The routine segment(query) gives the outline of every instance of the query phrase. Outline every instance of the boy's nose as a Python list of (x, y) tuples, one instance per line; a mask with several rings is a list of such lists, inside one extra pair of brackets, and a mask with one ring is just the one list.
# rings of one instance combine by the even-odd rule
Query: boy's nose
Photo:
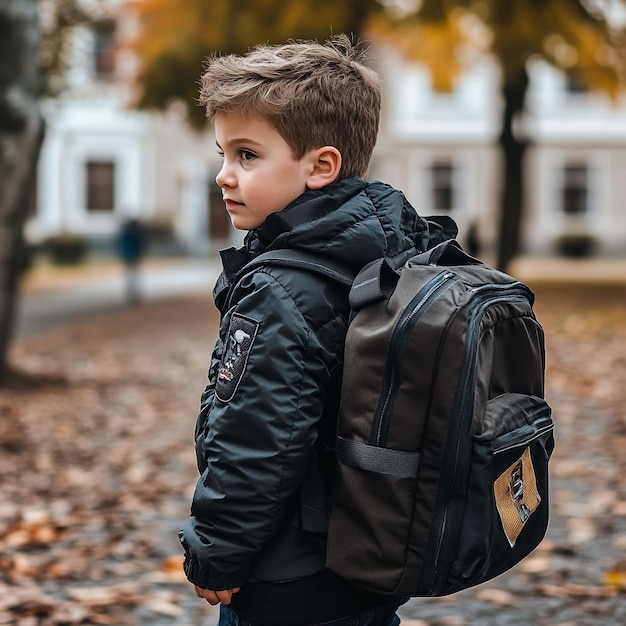
[(216, 177), (216, 182), (220, 188), (229, 187), (233, 187), (235, 184), (235, 180), (233, 174), (229, 170), (227, 166), (226, 162), (224, 162), (221, 168)]

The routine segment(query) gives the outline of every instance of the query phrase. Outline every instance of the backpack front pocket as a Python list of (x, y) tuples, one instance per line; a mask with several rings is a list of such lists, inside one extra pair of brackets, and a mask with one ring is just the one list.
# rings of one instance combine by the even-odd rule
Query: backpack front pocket
[(534, 396), (512, 393), (503, 395), (489, 401), (479, 431), (474, 430), (471, 466), (469, 471), (462, 526), (464, 531), (458, 538), (457, 550), (450, 570), (450, 579), (463, 588), (465, 581), (475, 581), (477, 577), (485, 581), (499, 575), (532, 551), (544, 537), (548, 522), (548, 461), (554, 448), (553, 425), (550, 408), (543, 399)]

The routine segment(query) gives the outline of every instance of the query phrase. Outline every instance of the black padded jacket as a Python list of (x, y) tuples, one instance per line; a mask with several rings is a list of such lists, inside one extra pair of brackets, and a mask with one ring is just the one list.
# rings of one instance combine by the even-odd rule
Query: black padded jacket
[(392, 257), (414, 247), (420, 252), (457, 233), (453, 223), (440, 223), (420, 217), (400, 192), (385, 184), (352, 178), (317, 191), (308, 191), (282, 211), (269, 216), (261, 227), (247, 234), (244, 247), (221, 252), (224, 270), (215, 287), (214, 298), (221, 315), (219, 335), (210, 363), (208, 384), (203, 394), (195, 434), (199, 478), (193, 498), (191, 515), (180, 535), (185, 552), (185, 571), (189, 580), (200, 587), (215, 590), (239, 587), (248, 581), (285, 581), (307, 576), (324, 569), (325, 537), (323, 524), (312, 515), (310, 527), (306, 524), (307, 499), (300, 497), (302, 484), (321, 476), (328, 490), (333, 477), (325, 453), (333, 432), (342, 372), (343, 350), (349, 313), (347, 288), (309, 271), (273, 266), (261, 267), (241, 278), (240, 271), (250, 259), (267, 250), (288, 248), (314, 251), (347, 264), (356, 270), (380, 256)]

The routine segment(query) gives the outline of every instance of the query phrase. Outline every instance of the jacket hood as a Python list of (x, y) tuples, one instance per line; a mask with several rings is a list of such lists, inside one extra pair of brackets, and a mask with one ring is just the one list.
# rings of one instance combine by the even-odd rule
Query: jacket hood
[(359, 268), (381, 256), (392, 257), (412, 248), (422, 251), (456, 235), (456, 226), (450, 218), (422, 218), (406, 199), (403, 193), (388, 185), (380, 182), (367, 182), (357, 178), (350, 178), (319, 190), (308, 190), (282, 211), (268, 216), (263, 225), (249, 234), (251, 250), (258, 247), (262, 250), (289, 248), (314, 251)]
[(400, 191), (382, 182), (367, 182), (358, 178), (349, 178), (319, 190), (308, 190), (280, 212), (269, 215), (261, 226), (247, 234), (242, 249), (229, 248), (220, 252), (224, 271), (218, 279), (213, 294), (217, 301), (237, 274), (251, 259), (265, 251), (289, 248), (327, 254), (329, 259), (338, 261), (353, 268), (356, 272), (370, 262), (383, 256), (389, 258), (412, 249), (421, 252), (457, 235), (457, 227), (453, 220), (447, 216), (421, 217)]

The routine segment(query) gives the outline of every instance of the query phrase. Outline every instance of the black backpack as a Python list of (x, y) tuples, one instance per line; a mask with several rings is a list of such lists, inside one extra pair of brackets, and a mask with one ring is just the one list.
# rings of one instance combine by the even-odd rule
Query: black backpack
[(481, 583), (509, 570), (541, 543), (548, 525), (548, 463), (554, 446), (552, 412), (544, 398), (544, 333), (533, 312), (534, 295), (525, 284), (468, 256), (453, 239), (400, 263), (381, 258), (365, 267), (354, 279), (347, 270), (318, 256), (293, 250), (265, 252), (248, 265), (286, 264), (319, 273), (350, 286), (350, 302), (353, 313), (346, 340), (342, 395), (337, 427), (337, 472), (331, 504), (326, 567), (373, 592), (407, 596), (443, 596)]

